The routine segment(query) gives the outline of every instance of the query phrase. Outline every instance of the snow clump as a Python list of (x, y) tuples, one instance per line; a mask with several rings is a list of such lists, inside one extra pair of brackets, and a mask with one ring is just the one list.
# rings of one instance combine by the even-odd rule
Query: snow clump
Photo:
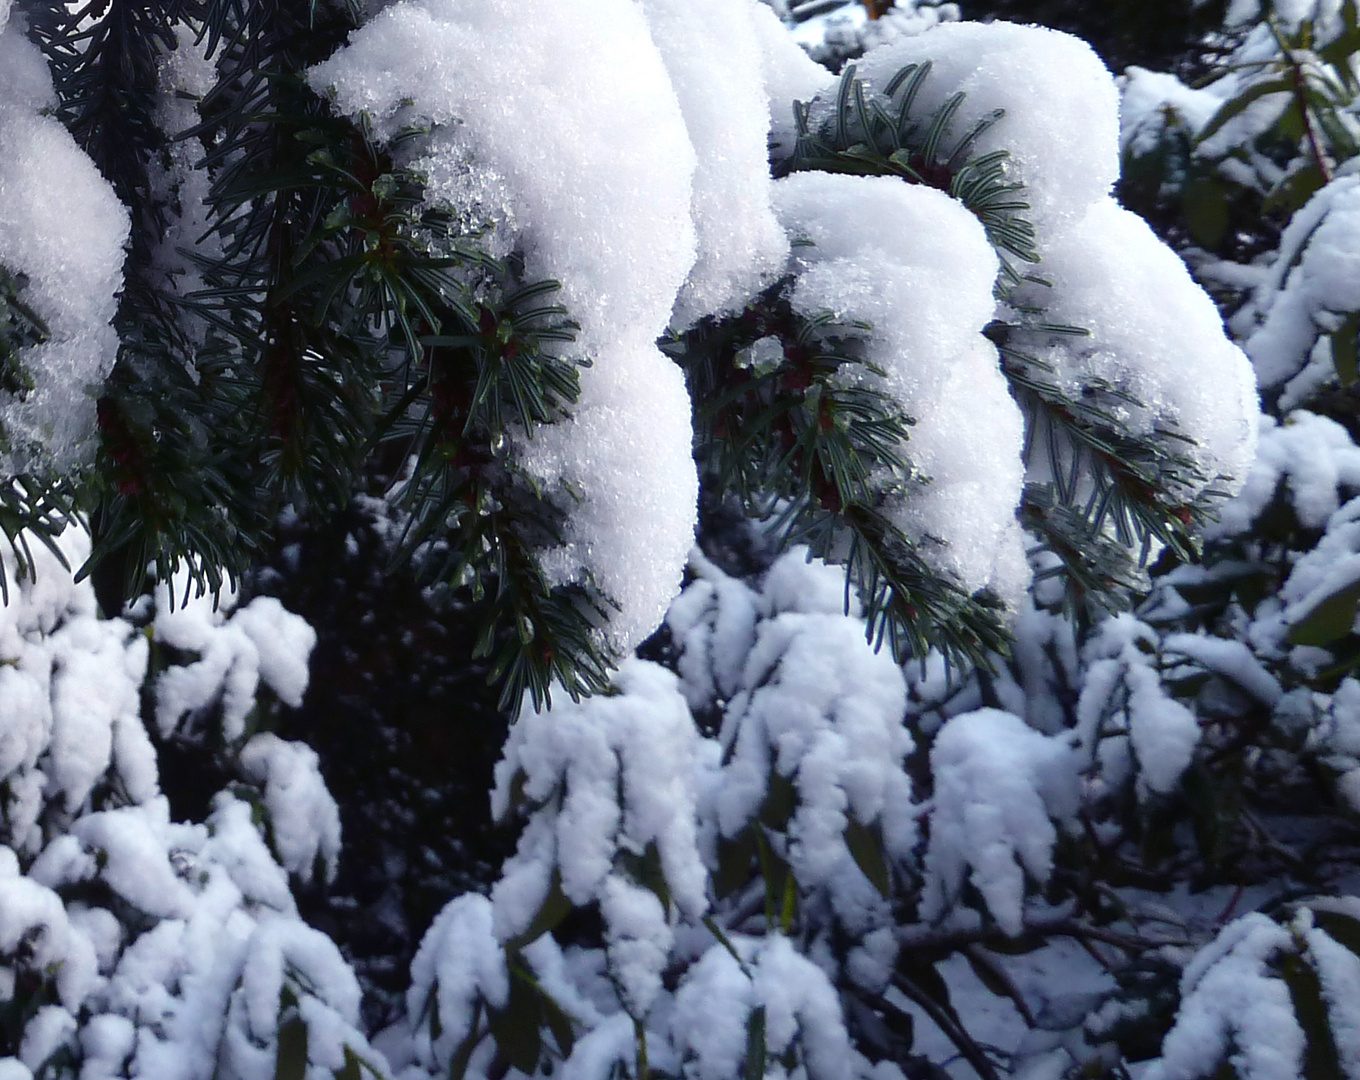
[[(552, 2), (400, 0), (353, 34), (349, 45), (310, 72), (311, 83), (347, 115), (368, 114), (382, 139), (416, 122), (434, 125), (409, 163), (428, 176), (430, 190), (457, 199), (456, 186), (474, 183), (506, 248), (523, 253), (527, 278), (561, 281), (561, 299), (581, 326), (578, 345), (591, 358), (572, 417), (518, 441), (519, 460), (552, 491), (562, 484), (582, 498), (570, 516), (565, 544), (541, 560), (554, 583), (581, 580), (586, 573), (618, 606), (607, 631), (610, 643), (621, 655), (655, 629), (678, 585), (694, 529), (698, 484), (691, 456), (690, 402), (681, 371), (655, 347), (697, 257), (692, 210), (696, 156), (672, 81), (645, 19), (651, 11), (683, 46), (688, 107), (697, 127), (712, 108), (695, 71), (693, 14), (657, 2), (646, 9), (628, 0), (598, 0), (568, 7)], [(708, 300), (746, 273), (717, 255), (724, 237), (706, 228), (707, 261), (693, 287)], [(722, 159), (721, 142), (756, 130), (756, 120), (748, 116), (706, 150), (699, 200), (722, 200), (732, 181), (713, 171)], [(754, 229), (743, 238), (777, 249), (756, 197)], [(738, 163), (737, 178), (749, 171), (749, 154)]]
[(130, 227), (128, 215), (96, 168), (56, 117), (45, 114), (57, 100), (42, 52), (25, 38), (21, 17), (10, 17), (9, 4), (0, 6), (0, 271), (20, 285), (18, 300), (44, 324), (46, 336), (18, 349), (17, 372), (7, 370), (0, 396), (0, 474), (10, 476), (32, 470), (65, 470), (86, 461), (95, 424), (95, 390), (112, 370), (119, 342), (112, 325)]

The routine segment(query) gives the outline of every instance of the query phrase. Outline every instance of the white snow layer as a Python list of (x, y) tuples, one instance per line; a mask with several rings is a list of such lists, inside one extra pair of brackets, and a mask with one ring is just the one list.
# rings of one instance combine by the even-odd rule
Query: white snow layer
[(788, 232), (813, 244), (796, 250), (801, 269), (793, 298), (794, 307), (808, 316), (830, 311), (843, 320), (864, 320), (874, 327), (868, 357), (887, 377), (863, 376), (895, 399), (915, 422), (906, 451), (914, 466), (929, 479), (889, 504), (894, 520), (914, 539), (936, 538), (944, 544), (926, 544), (924, 550), (943, 568), (955, 572), (970, 592), (989, 585), (1006, 600), (1017, 605), (1029, 578), (1021, 532), (1014, 518), (1022, 487), (1023, 419), (999, 366), (996, 349), (980, 332), (993, 315), (997, 258), (980, 224), (960, 203), (935, 190), (887, 177), (866, 178), (820, 173), (797, 173), (776, 184), (775, 206)]
[(1064, 820), (1076, 813), (1076, 770), (1070, 745), (1064, 739), (1042, 735), (1011, 714), (995, 709), (984, 709), (951, 718), (941, 729), (930, 752), (935, 786), (934, 807), (925, 862), (926, 880), (921, 906), (923, 920), (940, 920), (953, 909), (966, 874), (982, 896), (991, 915), (1007, 934), (1020, 934), (1026, 879), (1043, 885), (1052, 870), (1052, 850), (1058, 836), (1049, 816)]
[[(296, 1003), (296, 1021), (306, 1026), (309, 1075), (331, 1076), (345, 1065), (347, 1047), (385, 1080), (388, 1069), (357, 1028), (358, 982), (329, 938), (300, 922), (289, 888), (288, 869), (305, 878), (316, 863), (331, 870), (338, 845), (338, 818), (309, 749), (262, 734), (244, 748), (240, 763), (245, 779), (258, 783), (258, 808), (243, 784), (217, 795), (207, 824), (175, 824), (159, 788), (155, 752), (140, 719), (139, 692), (146, 677), (149, 636), (183, 642), (232, 631), (263, 656), (281, 695), (301, 695), (312, 634), (272, 601), (235, 612), (235, 620), (255, 609), (250, 635), (204, 604), (162, 613), (146, 634), (121, 619), (98, 620), (92, 584), (80, 582), (42, 545), (33, 543), (37, 578), (19, 579), (9, 546), (0, 548), (11, 589), (0, 605), (0, 781), (6, 789), (0, 833), (0, 996), (11, 991), (21, 970), (52, 984), (56, 1001), (26, 1023), (19, 1052), (24, 1066), (37, 1070), (53, 1051), (67, 1044), (85, 1054), (80, 1073), (89, 1080), (126, 1076), (174, 1080), (267, 1080), (275, 1074), (279, 1027), (287, 1018), (285, 988)], [(70, 567), (79, 566), (89, 552), (89, 538), (74, 524), (56, 540)], [(63, 903), (62, 894), (84, 887), (90, 901)], [(23, 1076), (11, 1062), (0, 1075)], [(280, 856), (265, 846), (266, 827)], [(210, 696), (225, 699), (219, 679)]]
[(1244, 1080), (1293, 1080), (1302, 1074), (1305, 1037), (1294, 1014), (1290, 993), (1284, 981), (1269, 974), (1268, 963), (1278, 952), (1291, 950), (1291, 933), (1260, 913), (1251, 913), (1228, 925), (1186, 968), (1181, 981), (1181, 1004), (1176, 1021), (1163, 1043), (1162, 1055), (1143, 1072), (1143, 1080), (1187, 1080), (1212, 1074), (1225, 1057)]
[(644, 1016), (658, 992), (672, 942), (671, 915), (652, 892), (618, 871), (620, 852), (640, 857), (652, 848), (671, 900), (680, 913), (695, 918), (706, 909), (706, 871), (697, 847), (695, 757), (700, 737), (673, 674), (654, 664), (630, 659), (614, 678), (618, 694), (556, 704), (549, 711), (525, 713), (510, 731), (492, 795), (493, 810), (499, 818), (512, 811), (512, 794), (519, 790), (530, 808), (530, 819), (492, 894), (496, 934), (504, 941), (525, 933), (545, 900), (554, 876), (566, 897), (578, 906), (598, 900), (604, 921), (611, 971), (634, 1015)]
[(194, 593), (186, 569), (177, 574), (173, 583), (157, 585), (156, 598), (155, 640), (200, 656), (188, 665), (170, 667), (159, 676), (156, 686), (156, 722), (162, 736), (167, 736), (188, 717), (191, 722), (220, 704), (221, 736), (230, 744), (244, 737), (246, 720), (262, 681), (286, 704), (300, 707), (308, 681), (308, 660), (317, 640), (315, 630), (300, 617), (285, 610), (274, 597), (256, 597), (246, 607), (227, 615), (235, 597), (223, 597), (219, 603), (209, 592)]
[(1308, 529), (1321, 529), (1340, 506), (1340, 491), (1360, 492), (1360, 451), (1344, 428), (1332, 419), (1296, 410), (1281, 424), (1266, 415), (1260, 418), (1258, 449), (1246, 481), (1238, 495), (1223, 506), (1217, 521), (1206, 530), (1206, 541), (1233, 537), (1249, 532), (1256, 518), (1270, 505), (1282, 483), (1301, 524)]
[(958, 91), (967, 94), (950, 128), (959, 136), (1000, 107), (1006, 117), (977, 139), (976, 153), (1009, 150), (1018, 180), (1024, 181), (1041, 244), (1076, 224), (1090, 207), (1107, 196), (1119, 174), (1118, 94), (1112, 76), (1088, 44), (1077, 37), (1044, 28), (1003, 23), (944, 22), (920, 35), (902, 38), (869, 51), (858, 63), (857, 73), (876, 89), (881, 89), (903, 65), (928, 61), (934, 65), (917, 98), (917, 111), (933, 110)]
[(783, 267), (789, 244), (770, 208), (770, 179), (766, 139), (771, 119), (761, 68), (763, 52), (753, 24), (757, 0), (643, 0), (642, 6), (672, 82), (698, 162), (693, 181), (692, 215), (698, 239), (698, 258), (676, 302), (673, 325), (681, 331), (706, 315), (720, 315), (740, 307)]
[[(592, 358), (573, 417), (518, 441), (521, 461), (551, 488), (563, 484), (583, 498), (571, 515), (566, 544), (542, 559), (553, 582), (580, 580), (587, 572), (619, 607), (608, 628), (609, 642), (622, 654), (656, 628), (678, 586), (693, 534), (698, 481), (691, 457), (690, 403), (681, 372), (655, 348), (696, 257), (692, 180), (696, 159), (675, 90), (639, 5), (629, 0), (602, 0), (566, 5), (549, 0), (400, 0), (352, 35), (350, 44), (310, 73), (311, 82), (349, 116), (367, 112), (382, 138), (417, 120), (436, 125), (416, 163), (436, 191), (472, 168), (504, 209), (501, 222), (525, 257), (528, 278), (560, 280), (563, 302), (582, 326), (578, 344)], [(733, 184), (713, 166), (700, 183), (701, 199), (710, 200)], [(718, 289), (734, 264), (714, 261), (703, 289)], [(709, 106), (696, 95), (686, 95), (696, 118)], [(715, 167), (720, 153), (712, 146), (706, 160)], [(688, 55), (685, 70), (701, 62)]]
[(909, 779), (902, 765), (914, 742), (903, 724), (907, 691), (900, 671), (885, 652), (875, 653), (865, 640), (862, 621), (839, 614), (803, 614), (786, 611), (762, 622), (744, 667), (741, 689), (726, 710), (721, 736), (726, 758), (716, 787), (710, 794), (719, 833), (733, 837), (757, 814), (776, 775), (792, 782), (798, 802), (788, 827), (790, 864), (805, 888), (844, 886), (860, 878), (843, 838), (850, 821), (881, 826), (889, 856), (907, 858), (916, 840)]
[(1047, 245), (1040, 271), (1054, 286), (1036, 295), (1050, 321), (1088, 328), (1090, 337), (1057, 336), (1039, 357), (1055, 366), (1059, 379), (1075, 388), (1102, 379), (1140, 403), (1124, 407), (1118, 417), (1134, 434), (1147, 436), (1168, 428), (1193, 441), (1181, 449), (1194, 463), (1201, 477), (1178, 493), (1188, 500), (1210, 486), (1233, 493), (1244, 482), (1255, 450), (1259, 412), (1254, 374), (1243, 352), (1228, 340), (1216, 307), (1176, 255), (1158, 239), (1145, 222), (1110, 199), (1100, 199), (1079, 220)]
[(49, 339), (21, 350), (18, 360), (35, 382), (32, 391), (0, 394), (0, 429), (11, 445), (0, 457), (0, 475), (48, 466), (63, 470), (84, 461), (95, 424), (95, 390), (112, 368), (119, 343), (112, 326), (130, 220), (110, 187), (58, 120), (39, 112), (55, 102), (51, 79), (39, 50), (24, 38), (19, 21), (0, 23), (0, 176), (0, 266), (29, 280), (20, 297), (46, 324)]
[(1256, 306), (1260, 325), (1247, 339), (1245, 349), (1255, 366), (1262, 387), (1277, 387), (1305, 366), (1320, 335), (1336, 330), (1347, 313), (1360, 312), (1360, 177), (1352, 175), (1336, 179), (1314, 195), (1292, 219), (1281, 238), (1279, 255), (1257, 293)]

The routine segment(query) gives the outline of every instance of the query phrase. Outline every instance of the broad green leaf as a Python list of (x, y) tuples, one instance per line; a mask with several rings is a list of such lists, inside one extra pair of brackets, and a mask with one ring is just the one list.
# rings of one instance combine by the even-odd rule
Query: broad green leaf
[(756, 826), (748, 826), (731, 839), (720, 838), (718, 844), (718, 868), (713, 877), (714, 892), (718, 900), (724, 899), (736, 892), (750, 882), (754, 875), (752, 864), (757, 858)]
[(1325, 177), (1315, 162), (1308, 160), (1275, 184), (1262, 202), (1262, 212), (1267, 214), (1276, 212), (1291, 215), (1305, 204), (1325, 183)]
[(666, 911), (670, 911), (671, 899), (669, 885), (665, 877), (659, 851), (655, 842), (650, 842), (640, 856), (627, 851), (619, 853), (619, 860), (624, 869), (635, 882), (653, 892), (657, 897)]
[(574, 1027), (572, 1019), (550, 994), (540, 986), (535, 986), (540, 996), (545, 1020), (563, 1058), (569, 1057), (574, 1046)]
[(772, 770), (769, 781), (766, 798), (760, 810), (760, 821), (770, 828), (781, 831), (785, 829), (796, 807), (796, 791), (792, 779), (781, 774), (776, 770)]
[(1182, 210), (1191, 235), (1195, 242), (1209, 250), (1216, 250), (1223, 240), (1228, 230), (1230, 219), (1227, 188), (1221, 183), (1211, 178), (1201, 177), (1190, 181), (1185, 187), (1182, 197)]
[(1339, 1061), (1319, 978), (1311, 966), (1297, 955), (1287, 955), (1279, 964), (1281, 975), (1290, 992), (1295, 1015), (1306, 1036), (1304, 1067), (1304, 1080), (1347, 1080)]
[(760, 1006), (753, 1010), (748, 1021), (747, 1042), (743, 1080), (763, 1080), (766, 1071), (767, 1057), (766, 1032), (765, 1028), (766, 1016), (764, 1007)]
[(1199, 145), (1210, 138), (1229, 121), (1244, 111), (1255, 101), (1270, 94), (1291, 92), (1292, 86), (1285, 77), (1263, 80), (1250, 86), (1242, 93), (1225, 103), (1196, 136), (1195, 143)]
[(883, 855), (881, 840), (876, 830), (864, 825), (851, 817), (844, 834), (847, 846), (856, 864), (883, 897), (890, 896), (890, 881), (888, 867)]
[(1360, 957), (1360, 919), (1337, 912), (1314, 910), (1314, 924), (1347, 949)]
[(275, 1080), (304, 1080), (308, 1062), (308, 1031), (305, 1023), (295, 1012), (291, 1017), (280, 1024), (278, 1035)]
[(456, 1051), (450, 1063), (449, 1080), (463, 1080), (472, 1054), (480, 1040), (481, 1033), (479, 1029), (484, 1008), (484, 1003), (480, 997), (475, 1000), (472, 1022), (467, 1035)]
[(536, 1072), (541, 1052), (542, 1000), (532, 982), (521, 969), (513, 965), (510, 970), (510, 991), (505, 1009), (489, 1009), (490, 1028), (502, 1058), (515, 1068), (529, 1076)]
[(1314, 606), (1305, 616), (1290, 627), (1288, 639), (1291, 644), (1324, 647), (1350, 633), (1356, 617), (1357, 605), (1360, 601), (1360, 578), (1339, 589)]
[(1357, 354), (1357, 338), (1360, 334), (1360, 313), (1352, 313), (1342, 323), (1340, 327), (1329, 335), (1334, 366), (1342, 386), (1349, 387), (1355, 384), (1360, 375), (1360, 358)]

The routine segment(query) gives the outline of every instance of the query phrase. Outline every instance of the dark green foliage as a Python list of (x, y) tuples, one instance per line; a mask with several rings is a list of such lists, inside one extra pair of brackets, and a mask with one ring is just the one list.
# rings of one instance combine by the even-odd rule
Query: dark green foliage
[(20, 298), (27, 283), (22, 276), (15, 276), (0, 266), (0, 391), (21, 397), (33, 388), (32, 377), (24, 368), (19, 358), (20, 350), (44, 342), (48, 336), (44, 323)]
[[(1072, 611), (1090, 602), (1119, 607), (1140, 584), (1140, 571), (1154, 542), (1169, 546), (1179, 557), (1194, 558), (1194, 536), (1209, 517), (1219, 494), (1210, 490), (1187, 502), (1178, 492), (1201, 487), (1192, 460), (1176, 451), (1185, 441), (1173, 430), (1158, 431), (1155, 438), (1134, 436), (1117, 417), (1118, 410), (1136, 402), (1118, 388), (1092, 378), (1075, 394), (1058, 384), (1051, 367), (1038, 358), (1049, 343), (1088, 336), (1087, 330), (1046, 319), (1043, 302), (1051, 285), (1024, 267), (1040, 260), (1035, 229), (1029, 218), (1025, 184), (1008, 171), (1006, 151), (977, 152), (977, 137), (1006, 118), (999, 109), (959, 133), (952, 126), (964, 96), (953, 94), (932, 111), (917, 109), (919, 94), (932, 69), (930, 63), (906, 65), (877, 94), (864, 85), (852, 64), (843, 72), (829, 117), (813, 130), (810, 105), (795, 106), (800, 135), (791, 157), (775, 164), (777, 174), (813, 169), (862, 175), (893, 176), (948, 192), (979, 217), (1003, 267), (996, 289), (1013, 314), (1010, 321), (995, 321), (987, 330), (1001, 354), (1003, 369), (1027, 419), (1026, 462), (1046, 455), (1052, 483), (1028, 485), (1021, 503), (1022, 522), (1062, 561)], [(896, 596), (889, 559), (883, 565), (883, 581)], [(862, 552), (876, 551), (872, 539)]]
[(775, 164), (776, 175), (812, 170), (876, 176), (897, 176), (909, 182), (934, 187), (956, 198), (978, 217), (1002, 260), (1002, 288), (1007, 290), (1023, 280), (1013, 261), (1038, 262), (1034, 227), (1025, 215), (1024, 183), (1007, 178), (1005, 164), (1009, 156), (1004, 150), (979, 155), (974, 148), (978, 137), (1005, 117), (998, 109), (961, 134), (952, 131), (952, 121), (964, 99), (962, 92), (952, 95), (927, 115), (916, 107), (918, 94), (930, 75), (931, 63), (905, 65), (877, 94), (868, 90), (852, 64), (843, 73), (837, 89), (834, 117), (812, 130), (809, 105), (794, 104), (799, 136), (790, 159)]
[[(447, 215), (425, 205), (420, 178), (397, 169), (364, 128), (336, 118), (303, 81), (303, 72), (342, 44), (358, 17), (351, 10), (260, 0), (244, 4), (139, 6), (118, 2), (76, 13), (37, 3), (27, 5), (31, 25), (54, 67), (66, 123), (135, 213), (134, 244), (118, 319), (121, 358), (99, 404), (100, 446), (90, 494), (100, 595), (111, 610), (142, 589), (148, 569), (161, 581), (186, 562), (197, 585), (215, 590), (239, 578), (267, 546), (281, 513), (321, 523), (346, 507), (373, 468), (393, 459), (411, 461), (401, 503), (410, 520), (393, 560), (412, 559), (430, 585), (473, 590), (485, 615), (478, 646), (512, 710), (526, 689), (541, 704), (555, 678), (574, 696), (603, 688), (610, 661), (598, 631), (610, 602), (589, 586), (551, 587), (537, 568), (536, 552), (557, 542), (573, 494), (543, 489), (513, 465), (506, 443), (565, 417), (580, 392), (574, 323), (554, 298), (556, 283), (526, 280), (517, 263), (489, 260)], [(211, 179), (209, 246), (191, 256), (203, 287), (184, 292), (154, 261), (169, 207), (152, 197), (148, 168), (163, 161), (171, 137), (195, 146)], [(191, 132), (164, 133), (154, 123), (157, 63), (177, 42), (170, 28), (185, 17), (194, 19), (217, 67), (218, 82), (199, 108), (203, 123)], [(13, 355), (39, 327), (11, 287), (0, 292), (6, 304), (5, 371), (22, 378)]]
[(1118, 73), (1131, 64), (1160, 69), (1174, 68), (1197, 39), (1217, 29), (1227, 9), (1227, 0), (1102, 0), (1096, 4), (1087, 0), (963, 0), (960, 6), (966, 19), (998, 18), (1014, 22), (1036, 23), (1073, 33), (1091, 43), (1114, 72)]
[[(339, 119), (305, 81), (305, 71), (340, 47), (360, 18), (352, 8), (291, 0), (172, 0), (140, 6), (122, 0), (72, 13), (48, 0), (24, 0), (31, 28), (55, 69), (63, 119), (133, 211), (135, 237), (116, 326), (123, 348), (98, 406), (100, 442), (94, 470), (75, 478), (96, 535), (90, 566), (107, 610), (186, 564), (197, 586), (214, 590), (239, 579), (271, 544), (280, 519), (323, 527), (383, 475), (404, 522), (387, 560), (477, 613), (474, 653), (512, 711), (526, 695), (541, 705), (555, 683), (573, 697), (604, 690), (614, 657), (604, 632), (613, 603), (590, 579), (553, 585), (540, 569), (539, 554), (561, 544), (581, 493), (538, 481), (516, 463), (537, 428), (566, 419), (578, 398), (583, 357), (555, 282), (528, 279), (521, 258), (490, 259), (467, 226), (425, 201), (422, 178), (400, 167), (401, 151), (428, 134), (412, 128), (382, 145), (363, 122)], [(915, 657), (935, 646), (958, 665), (981, 663), (1007, 647), (1000, 604), (988, 594), (971, 595), (932, 565), (930, 539), (908, 539), (886, 509), (919, 481), (910, 464), (910, 421), (876, 386), (863, 346), (872, 328), (795, 315), (783, 281), (754, 300), (744, 315), (703, 326), (667, 347), (690, 374), (707, 506), (735, 497), (751, 514), (774, 519), (776, 536), (847, 564), (848, 584), (866, 599), (871, 637)], [(1174, 432), (1152, 447), (1128, 436), (1110, 418), (1111, 389), (1092, 386), (1080, 402), (1067, 399), (1026, 350), (1045, 334), (1070, 332), (1024, 310), (1015, 325), (994, 327), (1014, 389), (1030, 412), (1031, 441), (1060, 456), (1071, 477), (1026, 495), (1025, 519), (1066, 563), (1078, 597), (1115, 595), (1135, 581), (1138, 549), (1159, 538), (1185, 554), (1201, 509), (1174, 498)], [(814, 108), (796, 105), (800, 135), (791, 157), (773, 163), (776, 176), (805, 169), (892, 176), (946, 191), (978, 215), (1003, 263), (997, 294), (1007, 299), (1043, 286), (1025, 272), (1039, 255), (1022, 183), (1008, 175), (1005, 151), (977, 152), (978, 136), (1005, 119), (1000, 111), (957, 131), (958, 94), (928, 112), (917, 105), (931, 65), (907, 66), (876, 96), (848, 70), (824, 124), (813, 127)], [(192, 131), (162, 132), (157, 125), (158, 68), (184, 26), (194, 26), (217, 72)], [(183, 150), (208, 174), (208, 226), (181, 276), (166, 271), (161, 250), (180, 195), (152, 183)], [(742, 357), (761, 339), (774, 338), (784, 359), (769, 370)], [(38, 513), (12, 488), (19, 523)], [(32, 321), (12, 314), (5, 325), (30, 334)]]
[(782, 543), (806, 543), (815, 554), (846, 563), (848, 582), (864, 600), (871, 638), (888, 642), (899, 656), (922, 656), (933, 645), (953, 661), (968, 665), (1006, 646), (1001, 606), (987, 595), (972, 596), (928, 565), (920, 546), (905, 535), (885, 514), (885, 503), (917, 479), (905, 455), (912, 421), (866, 378), (884, 374), (863, 356), (869, 326), (836, 322), (829, 314), (809, 319), (795, 312), (788, 297), (794, 281), (787, 279), (770, 287), (737, 318), (706, 322), (669, 348), (687, 370), (693, 395), (701, 402), (696, 419), (700, 463), (707, 487), (736, 493), (754, 517), (771, 518)]

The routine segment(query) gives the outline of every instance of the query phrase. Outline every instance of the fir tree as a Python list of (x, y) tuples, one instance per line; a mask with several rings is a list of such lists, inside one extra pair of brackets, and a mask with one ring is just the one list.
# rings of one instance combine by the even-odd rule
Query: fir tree
[[(400, 477), (403, 527), (393, 558), (414, 561), (427, 583), (477, 602), (482, 653), (508, 707), (526, 690), (541, 704), (555, 682), (573, 696), (603, 689), (625, 643), (607, 631), (619, 603), (588, 562), (563, 578), (544, 568), (586, 492), (548, 485), (523, 467), (513, 444), (572, 415), (592, 356), (572, 345), (579, 327), (556, 282), (528, 275), (519, 252), (490, 253), (478, 223), (430, 199), (405, 147), (426, 138), (420, 126), (376, 135), (363, 115), (338, 116), (306, 78), (362, 20), (359, 10), (322, 5), (182, 4), (130, 8), (116, 3), (77, 11), (31, 3), (18, 10), (53, 71), (59, 116), (132, 214), (132, 236), (116, 313), (117, 362), (99, 390), (97, 452), (69, 464), (36, 445), (12, 459), (5, 534), (17, 544), (52, 535), (63, 517), (87, 515), (96, 540), (89, 564), (110, 610), (186, 563), (200, 588), (236, 581), (259, 558), (284, 511), (318, 523), (334, 517), (358, 494)], [(958, 578), (883, 513), (881, 501), (913, 478), (908, 414), (878, 388), (861, 340), (875, 331), (789, 307), (790, 278), (665, 343), (689, 376), (707, 504), (735, 497), (756, 517), (774, 516), (784, 544), (800, 539), (847, 565), (851, 583), (869, 598), (871, 632), (918, 658), (934, 645), (965, 666), (1005, 647), (1001, 598)], [(1045, 376), (1030, 347), (1053, 333), (1078, 333), (1017, 302), (1018, 319), (991, 326), (1014, 388), (1056, 454), (1053, 482), (1027, 493), (1023, 519), (1060, 553), (1081, 595), (1116, 600), (1149, 539), (1190, 551), (1192, 526), (1204, 512), (1167, 478), (1185, 468), (1174, 441), (1122, 433), (1093, 386), (1079, 400)], [(1022, 186), (1010, 177), (1005, 149), (976, 154), (973, 143), (995, 117), (964, 131), (953, 119), (961, 98), (927, 109), (915, 103), (929, 64), (906, 68), (877, 96), (851, 74), (824, 95), (834, 118), (818, 123), (801, 103), (797, 146), (773, 161), (776, 176), (806, 169), (889, 177), (950, 192), (978, 215), (1002, 259), (1001, 295), (1013, 293), (1037, 255)], [(25, 398), (25, 350), (46, 331), (24, 300), (23, 277), (6, 276), (6, 362), (13, 400)], [(778, 372), (742, 364), (743, 348), (776, 339), (786, 360)], [(173, 80), (196, 65), (193, 88)]]

